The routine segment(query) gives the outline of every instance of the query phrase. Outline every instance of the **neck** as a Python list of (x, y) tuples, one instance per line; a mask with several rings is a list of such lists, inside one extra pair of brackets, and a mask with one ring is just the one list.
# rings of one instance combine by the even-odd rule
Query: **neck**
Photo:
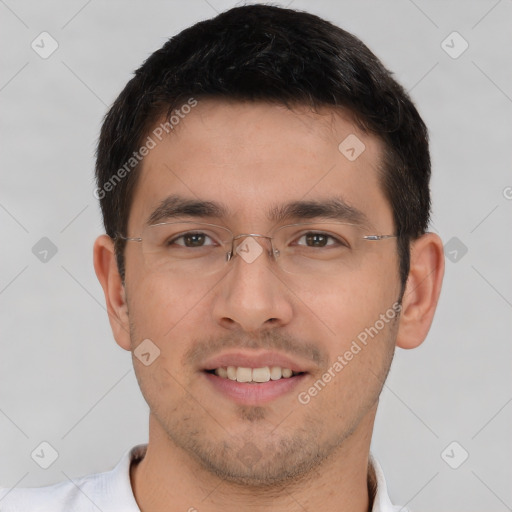
[(376, 407), (366, 415), (352, 434), (313, 470), (291, 482), (277, 486), (263, 486), (253, 487), (226, 482), (208, 471), (192, 457), (174, 444), (163, 431), (155, 418), (150, 415), (150, 436), (146, 455), (140, 463), (132, 465), (130, 477), (135, 498), (142, 512), (196, 511), (201, 512), (234, 512), (242, 509), (249, 512), (265, 512), (277, 509), (284, 512), (311, 510), (321, 510), (325, 512), (368, 512), (371, 508), (372, 495), (369, 491), (374, 485), (373, 476), (369, 469), (368, 461), (372, 429), (376, 411)]

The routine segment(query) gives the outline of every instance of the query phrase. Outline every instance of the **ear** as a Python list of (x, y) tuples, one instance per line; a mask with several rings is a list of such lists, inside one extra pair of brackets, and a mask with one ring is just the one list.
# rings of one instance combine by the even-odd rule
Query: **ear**
[(93, 256), (95, 272), (104, 292), (108, 315), (114, 337), (119, 346), (130, 352), (131, 349), (128, 310), (125, 289), (120, 276), (115, 256), (114, 245), (113, 241), (108, 235), (101, 235), (95, 240)]
[(427, 233), (411, 243), (410, 270), (402, 302), (402, 309), (396, 346), (406, 349), (415, 348), (423, 342), (431, 326), (440, 293), (444, 274), (444, 253), (442, 241), (436, 233)]

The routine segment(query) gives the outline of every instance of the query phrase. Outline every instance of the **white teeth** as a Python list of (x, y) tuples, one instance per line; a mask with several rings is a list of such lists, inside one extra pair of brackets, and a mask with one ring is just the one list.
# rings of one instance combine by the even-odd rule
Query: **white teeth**
[(252, 370), (252, 380), (256, 382), (261, 382), (259, 383), (268, 382), (270, 379), (270, 371), (268, 367), (264, 367), (262, 368), (256, 368)]
[(253, 382), (260, 383), (268, 382), (270, 380), (278, 380), (282, 378), (291, 378), (293, 374), (292, 369), (279, 367), (278, 366), (255, 368), (229, 366), (216, 368), (214, 374), (220, 377), (243, 383)]
[(237, 371), (236, 367), (232, 366), (228, 366), (227, 369), (227, 375), (228, 379), (233, 380), (237, 380)]
[(236, 380), (239, 382), (250, 382), (252, 379), (252, 369), (250, 368), (242, 367), (238, 367), (236, 373)]
[(282, 376), (282, 372), (281, 367), (278, 367), (274, 366), (270, 368), (270, 378), (273, 380), (279, 380)]
[(228, 376), (228, 372), (226, 368), (222, 367), (215, 369), (215, 374), (220, 377), (227, 378)]
[(292, 370), (287, 368), (283, 368), (285, 369), (282, 369), (282, 375), (284, 378), (288, 378), (292, 376)]

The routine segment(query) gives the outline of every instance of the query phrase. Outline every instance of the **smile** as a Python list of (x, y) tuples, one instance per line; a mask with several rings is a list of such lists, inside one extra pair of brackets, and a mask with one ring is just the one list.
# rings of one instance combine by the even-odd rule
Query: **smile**
[(278, 366), (256, 368), (228, 366), (226, 367), (221, 367), (209, 371), (219, 377), (242, 383), (264, 383), (270, 381), (276, 381), (282, 379), (286, 379), (298, 375), (303, 372), (293, 372), (291, 369)]

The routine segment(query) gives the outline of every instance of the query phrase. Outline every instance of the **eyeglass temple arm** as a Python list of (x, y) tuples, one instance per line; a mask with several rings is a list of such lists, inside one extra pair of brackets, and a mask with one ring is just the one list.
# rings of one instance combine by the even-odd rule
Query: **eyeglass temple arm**
[(395, 238), (397, 238), (397, 235), (366, 235), (368, 236), (363, 236), (363, 239), (372, 241), (376, 241), (384, 239)]
[(142, 238), (140, 237), (126, 237), (118, 233), (117, 233), (115, 237), (115, 239), (119, 238), (127, 241), (131, 241), (142, 242)]

